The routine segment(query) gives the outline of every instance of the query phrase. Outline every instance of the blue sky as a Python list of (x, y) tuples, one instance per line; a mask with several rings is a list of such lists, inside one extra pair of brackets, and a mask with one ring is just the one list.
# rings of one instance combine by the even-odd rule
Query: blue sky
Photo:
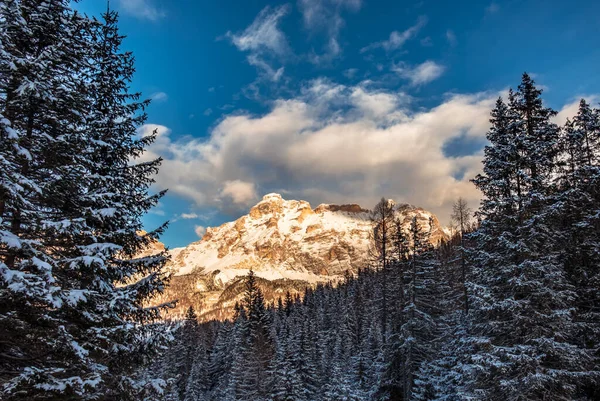
[[(545, 102), (560, 111), (559, 122), (574, 111), (574, 101), (583, 96), (595, 101), (600, 91), (600, 46), (596, 45), (600, 32), (600, 3), (591, 1), (423, 1), (303, 0), (283, 2), (248, 0), (195, 1), (191, 0), (111, 0), (111, 6), (119, 11), (121, 32), (126, 35), (125, 48), (134, 52), (137, 71), (132, 87), (154, 100), (148, 111), (148, 125), (139, 129), (144, 133), (157, 127), (160, 136), (146, 157), (162, 156), (165, 161), (155, 187), (170, 189), (158, 208), (144, 219), (148, 229), (167, 219), (173, 223), (162, 240), (171, 247), (185, 245), (200, 238), (206, 226), (215, 226), (238, 217), (268, 192), (280, 192), (287, 199), (305, 199), (315, 206), (320, 203), (359, 203), (368, 208), (382, 196), (422, 206), (438, 214), (442, 222), (447, 222), (451, 201), (462, 195), (476, 208), (479, 194), (467, 180), (479, 171), (489, 111), (496, 97), (518, 84), (522, 72), (528, 71), (544, 89)], [(107, 7), (103, 0), (85, 0), (75, 6), (88, 14), (97, 15)]]

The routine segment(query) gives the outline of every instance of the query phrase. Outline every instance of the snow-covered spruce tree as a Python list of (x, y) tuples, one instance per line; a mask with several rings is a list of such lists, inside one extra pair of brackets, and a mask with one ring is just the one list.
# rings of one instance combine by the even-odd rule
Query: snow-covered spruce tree
[[(0, 3), (0, 65), (1, 161), (7, 168), (0, 173), (0, 320), (1, 383), (2, 399), (113, 399), (125, 389), (132, 390), (137, 385), (124, 377), (156, 340), (148, 324), (160, 314), (157, 308), (144, 308), (143, 303), (164, 285), (164, 277), (160, 272), (165, 260), (165, 255), (141, 258), (134, 258), (161, 230), (145, 236), (139, 234), (142, 214), (155, 204), (161, 195), (148, 195), (148, 189), (161, 161), (130, 165), (130, 160), (140, 155), (153, 136), (135, 141), (136, 129), (146, 116), (130, 117), (143, 107), (123, 94), (133, 71), (131, 56), (119, 55), (114, 37), (98, 35), (99, 26), (70, 9), (67, 0), (28, 1), (11, 0)], [(94, 85), (102, 71), (108, 78), (105, 86)]]
[(187, 370), (184, 375), (185, 379), (185, 387), (180, 398), (184, 401), (199, 401), (208, 400), (209, 377), (208, 376), (208, 360), (207, 345), (209, 333), (206, 329), (202, 330), (198, 323), (196, 313), (191, 305), (187, 311), (182, 334), (182, 338), (185, 349), (183, 354), (184, 366)]
[(355, 371), (351, 362), (351, 350), (349, 337), (350, 335), (347, 330), (342, 329), (333, 334), (335, 339), (333, 343), (333, 355), (331, 363), (331, 371), (329, 372), (328, 379), (322, 389), (322, 399), (328, 401), (346, 400), (349, 401), (357, 401), (365, 399), (365, 395), (355, 377)]
[(269, 381), (267, 376), (271, 360), (275, 351), (270, 329), (270, 316), (265, 306), (263, 294), (258, 286), (254, 272), (250, 271), (246, 278), (244, 296), (241, 309), (244, 313), (236, 322), (240, 327), (240, 337), (235, 350), (235, 355), (232, 368), (232, 376), (229, 384), (237, 400), (261, 400), (267, 398)]
[(276, 344), (276, 350), (270, 369), (271, 389), (272, 399), (284, 401), (292, 400), (305, 401), (317, 399), (317, 385), (315, 353), (317, 345), (314, 341), (314, 337), (309, 334), (315, 330), (315, 323), (307, 318), (306, 313), (312, 311), (308, 308), (295, 308), (286, 320), (284, 328)]
[(240, 318), (239, 314), (233, 322), (227, 321), (223, 322), (217, 333), (214, 345), (212, 346), (207, 367), (208, 372), (209, 388), (209, 395), (215, 400), (225, 400), (234, 399), (231, 395), (235, 387), (231, 385), (235, 350), (235, 347), (240, 340), (239, 327), (237, 322)]
[[(87, 380), (91, 386), (98, 381), (98, 372), (80, 376), (76, 365), (68, 372), (71, 360), (85, 359), (84, 350), (75, 342), (61, 318), (54, 313), (78, 298), (76, 293), (62, 287), (68, 276), (57, 277), (60, 260), (61, 240), (50, 233), (56, 231), (68, 235), (72, 226), (82, 227), (81, 219), (71, 222), (78, 214), (78, 200), (83, 188), (75, 181), (85, 173), (81, 167), (82, 133), (79, 129), (88, 103), (81, 90), (85, 85), (84, 79), (74, 73), (86, 69), (82, 49), (89, 45), (89, 22), (67, 9), (67, 1), (39, 2), (14, 0), (0, 3), (0, 69), (0, 108), (2, 129), (1, 152), (2, 163), (0, 189), (0, 311), (2, 390), (4, 397), (33, 397), (36, 393), (69, 392), (82, 393)], [(55, 230), (46, 223), (65, 221)]]
[(543, 106), (539, 90), (525, 73), (517, 92), (509, 94), (508, 107), (499, 99), (492, 113), (492, 127), (488, 134), (490, 145), (485, 148), (484, 171), (474, 179), (475, 185), (482, 191), (483, 199), (479, 212), (483, 220), (479, 229), (473, 235), (476, 245), (470, 255), (474, 270), (474, 277), (470, 284), (470, 303), (473, 307), (467, 340), (463, 342), (463, 355), (471, 354), (455, 367), (464, 374), (461, 392), (479, 399), (497, 400), (572, 399), (574, 391), (574, 378), (585, 371), (585, 354), (570, 342), (572, 316), (570, 312), (574, 298), (573, 288), (567, 281), (565, 271), (553, 252), (548, 252), (554, 245), (555, 236), (550, 227), (547, 213), (552, 187), (551, 183), (557, 149), (558, 129), (549, 119), (556, 113)]
[(293, 351), (291, 343), (292, 337), (287, 323), (281, 333), (281, 335), (277, 342), (275, 354), (270, 369), (269, 373), (271, 380), (271, 398), (275, 401), (288, 401), (301, 399), (302, 395), (302, 384), (296, 371), (296, 365), (291, 363)]
[(175, 338), (173, 342), (166, 353), (163, 375), (172, 381), (173, 385), (169, 392), (171, 393), (171, 398), (181, 400), (185, 399), (187, 389), (192, 369), (196, 361), (201, 342), (199, 328), (195, 311), (191, 305), (186, 312), (185, 318), (175, 331)]
[(557, 193), (554, 198), (551, 216), (555, 219), (555, 230), (560, 240), (556, 250), (570, 280), (576, 288), (578, 298), (576, 304), (576, 326), (573, 335), (579, 345), (587, 350), (595, 361), (589, 367), (590, 372), (582, 378), (579, 391), (592, 398), (600, 396), (599, 389), (593, 390), (594, 382), (600, 382), (600, 355), (597, 350), (600, 343), (600, 250), (600, 112), (591, 108), (587, 102), (581, 99), (577, 115), (571, 121), (567, 121), (562, 131), (561, 142), (562, 155), (560, 168), (556, 178)]
[(318, 362), (320, 355), (316, 342), (320, 328), (317, 316), (316, 306), (314, 302), (314, 295), (307, 291), (304, 299), (307, 301), (306, 306), (299, 316), (299, 330), (297, 330), (298, 338), (294, 348), (293, 362), (298, 366), (298, 370), (299, 378), (302, 384), (303, 398), (307, 400), (312, 400), (316, 398), (319, 390), (320, 378), (318, 375)]
[[(401, 368), (404, 399), (414, 399), (415, 390), (415, 378), (420, 366), (433, 358), (437, 350), (438, 332), (436, 318), (438, 314), (436, 297), (438, 293), (435, 278), (437, 261), (437, 256), (433, 247), (430, 242), (430, 232), (426, 232), (415, 216), (411, 221), (410, 232), (411, 253), (409, 259), (409, 278), (406, 287), (407, 302), (404, 309), (405, 321), (401, 329), (401, 338), (399, 346), (399, 352), (402, 357), (402, 363)], [(433, 223), (429, 220), (430, 229)]]
[(223, 338), (224, 341), (228, 343), (227, 352), (225, 355), (226, 366), (225, 374), (216, 378), (216, 388), (214, 388), (213, 395), (215, 399), (222, 399), (227, 401), (231, 401), (241, 399), (245, 377), (245, 362), (247, 359), (248, 350), (247, 333), (247, 319), (245, 310), (236, 302), (236, 311), (233, 324), (229, 338)]
[(196, 352), (197, 356), (190, 372), (186, 386), (184, 401), (205, 401), (210, 400), (208, 389), (208, 370), (207, 372), (208, 361), (206, 357), (205, 358), (206, 351), (202, 345)]
[[(136, 329), (127, 329), (120, 333), (126, 346), (115, 364), (126, 371), (137, 366), (148, 356), (148, 342), (158, 341), (162, 333), (153, 331), (152, 325), (145, 324), (158, 317), (163, 306), (154, 308), (143, 307), (146, 301), (162, 290), (168, 278), (162, 268), (166, 260), (166, 252), (147, 257), (137, 258), (166, 228), (166, 223), (150, 232), (142, 232), (141, 217), (159, 201), (166, 191), (154, 194), (148, 193), (162, 160), (158, 159), (141, 162), (136, 161), (156, 138), (156, 131), (139, 138), (137, 130), (146, 120), (145, 108), (150, 101), (140, 101), (141, 94), (129, 92), (129, 84), (135, 71), (132, 53), (120, 50), (123, 38), (118, 31), (118, 16), (116, 12), (107, 10), (100, 23), (95, 22), (93, 68), (91, 76), (91, 97), (93, 101), (87, 128), (94, 146), (90, 146), (87, 158), (91, 175), (88, 197), (88, 222), (95, 229), (92, 240), (109, 245), (101, 253), (112, 273), (103, 278), (116, 284), (114, 296), (122, 297), (123, 301), (115, 304), (114, 314), (136, 323)], [(129, 381), (129, 385), (134, 393), (137, 383)], [(124, 291), (126, 296), (116, 295)]]
[[(426, 363), (421, 364), (415, 378), (415, 394), (414, 399), (431, 401), (435, 400), (456, 401), (465, 399), (460, 387), (464, 384), (460, 361), (463, 354), (470, 354), (471, 350), (466, 349), (463, 345), (463, 341), (469, 339), (466, 324), (468, 320), (464, 301), (466, 278), (470, 276), (465, 268), (465, 250), (470, 247), (469, 240), (456, 233), (453, 238), (438, 245), (437, 252), (439, 259), (439, 266), (435, 273), (436, 291), (436, 307), (439, 313), (435, 318), (439, 336), (434, 358)], [(465, 228), (465, 235), (469, 232), (470, 228)]]

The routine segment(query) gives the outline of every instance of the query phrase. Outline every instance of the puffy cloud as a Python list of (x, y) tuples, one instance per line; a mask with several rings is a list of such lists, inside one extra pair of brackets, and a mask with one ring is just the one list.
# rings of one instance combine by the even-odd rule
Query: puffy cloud
[[(304, 199), (316, 204), (323, 202), (356, 202), (370, 208), (381, 196), (419, 205), (430, 209), (446, 219), (453, 201), (459, 196), (475, 203), (480, 194), (468, 180), (480, 171), (482, 154), (459, 156), (446, 154), (444, 144), (457, 138), (481, 142), (488, 128), (489, 113), (499, 93), (485, 93), (469, 95), (450, 95), (439, 105), (427, 110), (414, 111), (411, 98), (404, 93), (372, 89), (366, 84), (351, 86), (339, 85), (326, 80), (314, 80), (297, 97), (275, 101), (269, 111), (262, 115), (240, 114), (226, 116), (211, 132), (207, 139), (184, 137), (173, 140), (169, 131), (163, 127), (156, 143), (151, 146), (145, 157), (163, 156), (164, 161), (157, 179), (157, 187), (170, 189), (170, 193), (193, 200), (200, 207), (216, 207), (226, 211), (239, 213), (255, 203), (259, 193), (278, 191), (289, 198)], [(145, 127), (140, 131), (148, 131), (153, 127)]]
[(391, 32), (388, 40), (373, 43), (363, 48), (359, 51), (362, 53), (378, 48), (382, 48), (386, 51), (396, 50), (400, 48), (409, 40), (415, 37), (421, 29), (421, 28), (425, 26), (427, 22), (427, 18), (424, 16), (420, 16), (415, 25), (414, 25), (402, 32), (395, 31)]
[(156, 21), (164, 17), (165, 17), (165, 13), (152, 4), (152, 0), (119, 0), (120, 7), (124, 12), (137, 18), (152, 21)]
[(445, 67), (436, 63), (433, 61), (427, 61), (414, 67), (410, 67), (403, 63), (399, 63), (393, 67), (393, 71), (394, 71), (403, 78), (408, 79), (413, 86), (419, 86), (430, 82), (438, 78), (443, 74)]
[(225, 181), (223, 187), (221, 191), (221, 197), (225, 198), (227, 197), (231, 199), (235, 205), (246, 205), (253, 201), (257, 199), (257, 196), (254, 183), (237, 180), (232, 180), (230, 181)]
[[(382, 91), (368, 90), (362, 87), (356, 87), (352, 89), (349, 99), (353, 106), (364, 115), (373, 118), (382, 120), (387, 119), (392, 119), (399, 116), (396, 112), (400, 103), (407, 103), (410, 101), (410, 97), (405, 94), (399, 94), (387, 93)], [(400, 116), (404, 115), (400, 112)]]
[(194, 230), (197, 236), (201, 238), (203, 237), (206, 232), (206, 227), (198, 225), (195, 225)]
[(286, 36), (279, 28), (280, 20), (289, 13), (290, 9), (289, 5), (284, 5), (275, 8), (265, 7), (257, 16), (250, 26), (247, 27), (243, 32), (235, 34), (229, 31), (225, 36), (240, 50), (248, 53), (247, 59), (250, 64), (256, 67), (266, 76), (274, 81), (279, 81), (283, 72), (283, 68), (274, 68), (271, 64), (290, 55), (291, 51)]

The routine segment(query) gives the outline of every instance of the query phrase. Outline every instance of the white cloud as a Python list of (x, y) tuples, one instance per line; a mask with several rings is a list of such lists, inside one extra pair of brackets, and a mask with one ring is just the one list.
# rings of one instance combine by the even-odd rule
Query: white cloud
[(170, 133), (170, 129), (162, 125), (154, 124), (145, 124), (138, 128), (138, 136), (144, 137), (156, 133), (158, 138), (162, 138), (167, 137)]
[(263, 72), (271, 81), (275, 82), (279, 81), (282, 76), (284, 71), (284, 67), (282, 67), (275, 69), (265, 61), (260, 56), (255, 54), (252, 54), (247, 57), (248, 62), (252, 65), (263, 71)]
[(421, 28), (425, 26), (427, 22), (427, 18), (424, 16), (420, 16), (415, 25), (414, 25), (402, 32), (395, 31), (391, 32), (388, 40), (373, 43), (363, 48), (359, 51), (362, 53), (378, 48), (382, 48), (386, 51), (396, 50), (400, 48), (409, 40), (415, 37), (421, 29)]
[(234, 34), (229, 31), (226, 35), (231, 39), (232, 43), (242, 51), (254, 51), (252, 52), (267, 50), (280, 55), (285, 54), (289, 49), (286, 37), (280, 30), (278, 26), (280, 19), (286, 15), (289, 11), (289, 6), (285, 5), (272, 9), (268, 6), (263, 9), (257, 16), (251, 25), (245, 29), (241, 34)]
[(183, 213), (179, 216), (183, 219), (195, 219), (199, 218), (199, 215), (195, 213)]
[(395, 112), (397, 109), (400, 103), (409, 101), (408, 95), (393, 94), (380, 91), (369, 91), (362, 87), (355, 87), (352, 91), (349, 99), (352, 105), (365, 116), (381, 120), (391, 119), (397, 117)]
[(450, 45), (451, 46), (453, 47), (457, 45), (457, 39), (455, 33), (451, 30), (447, 30), (446, 33), (446, 39)]
[(120, 7), (122, 11), (137, 18), (142, 19), (153, 21), (156, 21), (164, 17), (165, 17), (165, 13), (152, 4), (152, 0), (118, 0)]
[(204, 116), (210, 116), (213, 112), (212, 108), (208, 108), (203, 112)]
[(597, 102), (600, 98), (600, 95), (583, 95), (581, 96), (577, 96), (572, 102), (565, 105), (558, 111), (557, 115), (553, 118), (553, 122), (560, 125), (564, 125), (567, 119), (567, 118), (572, 120), (575, 115), (577, 115), (579, 108), (580, 99), (585, 99), (588, 104), (592, 104)]
[(323, 31), (327, 34), (327, 39), (323, 54), (319, 54), (313, 53), (308, 59), (315, 64), (325, 64), (330, 62), (341, 54), (341, 47), (339, 43), (339, 34), (345, 23), (341, 15), (344, 10), (355, 12), (361, 8), (362, 0), (298, 0), (298, 7), (303, 16), (304, 26), (312, 32), (318, 32)]
[(175, 214), (174, 216), (170, 218), (170, 222), (173, 223), (177, 222), (181, 220), (198, 220), (205, 221), (209, 220), (210, 216), (210, 214), (199, 214), (195, 212), (186, 212), (179, 214)]
[(382, 196), (423, 206), (439, 214), (441, 219), (447, 219), (452, 203), (459, 195), (474, 203), (480, 194), (468, 180), (480, 171), (482, 155), (447, 156), (443, 145), (457, 137), (481, 141), (489, 126), (489, 113), (499, 93), (487, 93), (468, 95), (449, 95), (444, 102), (433, 108), (416, 112), (412, 109), (410, 97), (403, 93), (371, 89), (366, 83), (352, 86), (335, 84), (326, 80), (316, 80), (305, 86), (301, 94), (291, 99), (280, 99), (274, 102), (271, 109), (264, 115), (236, 114), (227, 116), (212, 130), (208, 139), (190, 138), (169, 139), (169, 135), (160, 136), (145, 157), (152, 158), (161, 155), (164, 159), (157, 181), (158, 188), (170, 188), (170, 193), (192, 200), (200, 207), (214, 207), (228, 211), (245, 211), (259, 198), (258, 187), (264, 192), (285, 192), (287, 197), (307, 200), (314, 204), (323, 202), (340, 203), (357, 202), (369, 208)]
[(201, 238), (203, 237), (206, 232), (206, 227), (198, 225), (195, 225), (194, 228), (194, 230), (197, 236)]
[(237, 180), (232, 180), (230, 181), (225, 181), (220, 195), (224, 198), (227, 197), (231, 198), (234, 204), (241, 205), (246, 205), (250, 202), (256, 200), (258, 196), (256, 192), (254, 183)]
[(419, 86), (430, 82), (438, 78), (443, 74), (445, 67), (432, 61), (427, 61), (414, 67), (407, 66), (406, 64), (402, 63), (396, 65), (391, 69), (403, 78), (408, 79), (413, 86)]
[(298, 0), (298, 6), (303, 15), (305, 26), (312, 29), (319, 28), (331, 22), (329, 18), (332, 12), (337, 16), (342, 8), (346, 8), (352, 11), (359, 11), (363, 0)]
[(155, 102), (162, 102), (168, 100), (168, 95), (164, 92), (156, 92), (150, 95), (150, 99)]
[(289, 13), (290, 9), (289, 5), (285, 5), (274, 8), (266, 6), (257, 16), (250, 26), (247, 27), (243, 32), (236, 34), (228, 31), (225, 36), (240, 50), (248, 53), (247, 59), (250, 64), (256, 67), (266, 76), (274, 81), (279, 81), (283, 72), (283, 68), (276, 68), (271, 65), (280, 61), (291, 55), (291, 51), (286, 36), (279, 28), (280, 20)]

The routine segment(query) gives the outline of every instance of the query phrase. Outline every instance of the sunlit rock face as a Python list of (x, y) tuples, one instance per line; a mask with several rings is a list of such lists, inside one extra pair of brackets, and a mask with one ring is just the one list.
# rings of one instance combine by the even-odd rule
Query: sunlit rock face
[[(193, 305), (205, 319), (229, 317), (243, 292), (242, 280), (251, 268), (259, 278), (268, 302), (274, 301), (286, 292), (297, 293), (319, 282), (337, 281), (347, 272), (353, 273), (368, 264), (373, 226), (370, 217), (370, 211), (356, 204), (338, 205), (321, 204), (313, 210), (307, 201), (285, 200), (278, 194), (268, 194), (244, 216), (215, 228), (208, 228), (202, 239), (187, 246), (170, 250), (171, 260), (168, 267), (175, 274), (171, 285), (158, 301), (180, 298), (177, 308), (171, 312), (172, 316), (180, 315), (189, 305)], [(396, 204), (392, 202), (396, 214), (407, 230), (414, 215), (424, 231), (431, 231), (431, 242), (436, 243), (448, 236), (447, 230), (441, 227), (437, 218), (425, 210), (406, 204)]]

